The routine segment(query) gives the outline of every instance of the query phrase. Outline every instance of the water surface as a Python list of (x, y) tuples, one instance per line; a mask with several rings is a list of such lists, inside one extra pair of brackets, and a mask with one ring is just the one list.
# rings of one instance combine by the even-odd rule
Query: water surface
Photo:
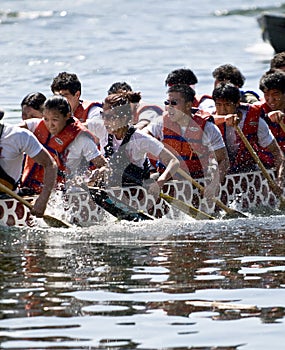
[[(0, 348), (7, 349), (202, 349), (280, 350), (284, 348), (285, 267), (284, 236), (285, 232), (284, 215), (280, 212), (273, 213), (251, 215), (246, 219), (198, 222), (182, 216), (178, 221), (162, 219), (140, 224), (124, 222), (65, 230), (44, 227), (34, 228), (0, 228)], [(25, 95), (33, 91), (41, 91), (49, 97), (51, 80), (61, 71), (75, 72), (83, 83), (82, 97), (102, 101), (109, 86), (116, 81), (125, 80), (143, 94), (144, 99), (161, 104), (165, 97), (164, 79), (173, 68), (190, 67), (197, 74), (199, 81), (196, 87), (199, 93), (211, 93), (213, 85), (212, 70), (221, 64), (230, 63), (238, 66), (246, 77), (246, 87), (258, 91), (258, 79), (268, 68), (273, 52), (271, 47), (263, 42), (255, 17), (263, 10), (284, 11), (284, 4), (274, 1), (262, 0), (231, 2), (225, 0), (196, 2), (179, 0), (175, 1), (101, 1), (97, 0), (58, 1), (2, 0), (0, 6), (0, 58), (2, 65), (0, 85), (0, 104), (6, 111), (5, 120), (14, 123), (20, 121), (20, 102)]]

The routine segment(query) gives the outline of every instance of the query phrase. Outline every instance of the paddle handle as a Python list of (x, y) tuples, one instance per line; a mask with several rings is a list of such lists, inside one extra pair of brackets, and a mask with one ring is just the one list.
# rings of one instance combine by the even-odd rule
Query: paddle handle
[(215, 218), (202, 211), (198, 209), (193, 206), (186, 203), (169, 195), (162, 193), (160, 193), (160, 197), (176, 208), (190, 216), (196, 219), (207, 219), (214, 220)]
[(30, 209), (33, 207), (31, 203), (27, 201), (23, 198), (10, 189), (4, 185), (0, 183), (0, 189), (1, 191), (6, 193), (20, 202)]
[(279, 123), (281, 128), (282, 128), (282, 129), (285, 134), (285, 125), (283, 121), (279, 121), (281, 122)]
[(247, 139), (240, 127), (236, 125), (235, 128), (235, 129), (253, 158), (259, 167), (262, 173), (267, 180), (269, 185), (275, 194), (277, 195), (279, 187), (278, 189), (278, 187), (275, 183), (263, 164), (255, 151)]

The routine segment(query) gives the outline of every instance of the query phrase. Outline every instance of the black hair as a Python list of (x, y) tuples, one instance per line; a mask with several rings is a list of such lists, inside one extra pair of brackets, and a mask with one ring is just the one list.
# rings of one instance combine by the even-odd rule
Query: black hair
[(224, 82), (220, 82), (214, 89), (212, 93), (213, 100), (216, 102), (217, 99), (221, 99), (232, 102), (236, 104), (240, 101), (240, 91), (238, 87), (231, 83)]
[(245, 78), (238, 68), (230, 64), (225, 64), (216, 68), (212, 73), (212, 75), (217, 81), (222, 82), (229, 82), (240, 88), (244, 85), (245, 79)]
[(195, 97), (195, 90), (188, 85), (184, 84), (177, 84), (179, 85), (174, 85), (169, 87), (167, 93), (175, 92), (180, 93), (181, 93), (186, 102), (193, 102)]
[(60, 72), (54, 79), (51, 85), (51, 90), (54, 94), (55, 93), (61, 90), (68, 90), (73, 96), (79, 90), (81, 94), (81, 83), (78, 78), (76, 74), (64, 72)]
[(169, 73), (165, 81), (165, 85), (168, 86), (179, 84), (194, 85), (199, 82), (196, 76), (192, 70), (187, 68), (182, 68), (180, 69), (173, 70), (171, 73)]
[(270, 67), (271, 69), (278, 68), (276, 69), (280, 68), (285, 67), (285, 51), (277, 53), (273, 56), (273, 57), (270, 62)]
[(114, 82), (110, 87), (108, 91), (108, 95), (124, 91), (132, 91), (132, 89), (130, 85), (126, 82)]
[(65, 97), (58, 95), (54, 95), (46, 100), (44, 104), (44, 109), (48, 109), (49, 110), (53, 109), (59, 111), (62, 115), (66, 117), (69, 114), (67, 113), (71, 113), (71, 108), (69, 103)]
[(267, 90), (271, 90), (275, 89), (280, 91), (285, 94), (285, 72), (281, 70), (277, 69), (272, 69), (268, 71), (261, 77), (259, 84), (259, 87), (261, 91), (266, 92)]
[(34, 109), (42, 112), (44, 103), (46, 99), (45, 95), (39, 92), (33, 92), (35, 93), (31, 93), (24, 97), (21, 103), (21, 107), (26, 106), (31, 107)]

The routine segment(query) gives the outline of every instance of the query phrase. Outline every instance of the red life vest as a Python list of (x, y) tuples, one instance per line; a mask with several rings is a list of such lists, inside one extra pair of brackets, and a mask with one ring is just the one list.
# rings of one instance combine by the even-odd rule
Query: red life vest
[(211, 99), (211, 100), (213, 99), (212, 96), (206, 94), (199, 96), (195, 95), (194, 100), (192, 104), (192, 107), (198, 108), (198, 107), (200, 104), (201, 102), (202, 104), (203, 100), (207, 99)]
[(141, 113), (147, 110), (154, 110), (158, 115), (162, 115), (163, 113), (163, 109), (160, 107), (156, 105), (152, 105), (143, 103), (139, 103), (135, 111), (132, 123), (135, 124), (137, 124), (139, 120), (139, 117)]
[(209, 152), (208, 148), (202, 144), (202, 138), (206, 122), (210, 121), (211, 114), (199, 111), (191, 119), (189, 116), (189, 124), (183, 137), (181, 135), (181, 130), (179, 125), (171, 120), (167, 113), (164, 117), (163, 122), (163, 142), (170, 151), (174, 152), (174, 153), (180, 161), (180, 166), (194, 177), (197, 178), (203, 176), (203, 168), (208, 165)]
[(93, 106), (102, 107), (102, 104), (98, 102), (82, 101), (80, 101), (80, 103), (78, 107), (76, 109), (74, 113), (74, 115), (80, 122), (84, 122), (87, 120), (89, 111)]
[[(57, 162), (58, 172), (57, 183), (65, 183), (65, 174), (66, 168), (65, 164), (67, 155), (65, 151), (68, 146), (76, 137), (79, 133), (84, 132), (90, 137), (94, 139), (93, 135), (82, 125), (80, 121), (75, 118), (70, 118), (67, 123), (66, 127), (57, 135), (51, 137), (51, 136), (43, 120), (40, 121), (34, 133), (37, 138), (45, 147)], [(23, 171), (21, 182), (21, 187), (25, 187), (32, 188), (35, 193), (41, 193), (44, 175), (44, 170), (42, 166), (34, 162), (30, 157), (26, 157), (25, 165)]]
[[(267, 155), (265, 150), (261, 148), (258, 144), (258, 137), (257, 133), (258, 129), (260, 114), (260, 108), (259, 106), (247, 104), (239, 107), (239, 110), (244, 113), (245, 111), (246, 116), (242, 130), (247, 139), (262, 161), (262, 162), (266, 162)], [(230, 159), (231, 164), (230, 173), (235, 173), (243, 171), (249, 171), (255, 169), (256, 163), (247, 149), (244, 143), (236, 133), (237, 141), (239, 145), (236, 155), (234, 159)], [(226, 143), (225, 130), (225, 122), (219, 126), (222, 133), (223, 137)]]
[(261, 117), (265, 120), (274, 136), (277, 142), (284, 153), (285, 153), (285, 133), (281, 127), (279, 123), (273, 122), (271, 120), (268, 116), (268, 113), (272, 111), (272, 109), (268, 106), (266, 102), (265, 102), (261, 104), (262, 111), (261, 113)]

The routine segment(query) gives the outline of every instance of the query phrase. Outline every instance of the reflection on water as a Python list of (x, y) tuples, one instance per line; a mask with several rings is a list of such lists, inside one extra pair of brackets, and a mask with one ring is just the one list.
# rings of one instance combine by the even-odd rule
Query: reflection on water
[(284, 217), (278, 217), (231, 220), (220, 222), (199, 223), (191, 220), (174, 223), (163, 219), (143, 225), (126, 222), (105, 227), (97, 226), (82, 230), (32, 230), (3, 229), (1, 233), (1, 301), (0, 340), (4, 348), (71, 348), (156, 349), (160, 348), (199, 349), (268, 349), (273, 340), (269, 332), (275, 332), (274, 349), (281, 349), (281, 341), (284, 337), (285, 279), (285, 250), (284, 246), (285, 230)]

